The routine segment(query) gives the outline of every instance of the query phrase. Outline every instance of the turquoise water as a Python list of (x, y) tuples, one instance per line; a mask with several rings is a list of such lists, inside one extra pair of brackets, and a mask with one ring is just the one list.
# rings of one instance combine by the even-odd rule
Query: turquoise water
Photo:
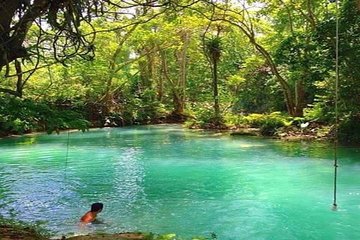
[[(352, 148), (339, 149), (338, 211), (331, 211), (333, 185), (332, 149), (329, 145), (317, 143), (288, 143), (275, 140), (250, 137), (232, 137), (226, 134), (186, 130), (176, 125), (92, 130), (86, 133), (76, 132), (70, 133), (67, 163), (66, 158), (68, 137), (66, 132), (59, 135), (39, 135), (0, 139), (0, 216), (39, 224), (57, 235), (66, 234), (80, 234), (97, 231), (108, 232), (131, 231), (151, 231), (157, 233), (175, 233), (186, 239), (198, 235), (209, 236), (212, 232), (221, 240), (256, 239), (360, 239), (360, 149)], [(105, 206), (99, 217), (105, 224), (80, 227), (77, 220), (88, 210), (91, 202), (102, 201)]]

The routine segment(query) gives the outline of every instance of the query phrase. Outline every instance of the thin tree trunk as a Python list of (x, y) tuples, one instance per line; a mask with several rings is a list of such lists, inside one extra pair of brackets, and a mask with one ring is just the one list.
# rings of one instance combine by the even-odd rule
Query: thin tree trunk
[(219, 104), (218, 87), (218, 82), (217, 65), (217, 60), (215, 59), (213, 59), (213, 88), (214, 106), (215, 116), (217, 120), (220, 118), (220, 109)]
[(254, 38), (253, 37), (250, 41), (255, 47), (263, 56), (266, 60), (267, 63), (270, 67), (271, 71), (275, 76), (280, 84), (281, 88), (282, 88), (285, 99), (285, 102), (287, 107), (288, 113), (292, 116), (296, 115), (295, 114), (295, 107), (294, 100), (293, 98), (291, 89), (289, 85), (285, 80), (279, 73), (276, 65), (272, 59), (269, 53), (260, 45), (256, 42)]
[(136, 24), (132, 26), (132, 27), (122, 38), (119, 42), (117, 47), (109, 62), (109, 74), (106, 83), (105, 93), (101, 100), (105, 103), (105, 110), (108, 114), (112, 109), (114, 100), (114, 97), (112, 91), (112, 85), (113, 79), (116, 73), (122, 68), (117, 67), (116, 61), (120, 54), (123, 48), (123, 46), (126, 41), (131, 35), (132, 32), (136, 29), (138, 25)]
[(180, 97), (178, 92), (177, 89), (176, 83), (171, 79), (169, 75), (169, 71), (167, 63), (166, 55), (164, 51), (162, 50), (160, 50), (161, 61), (162, 65), (162, 73), (164, 74), (164, 78), (168, 81), (171, 87), (172, 91), (174, 108), (174, 113), (176, 114), (181, 112), (182, 106)]
[(275, 76), (278, 82), (280, 83), (281, 89), (283, 92), (288, 113), (292, 116), (296, 115), (295, 114), (295, 108), (294, 97), (292, 93), (292, 91), (289, 85), (281, 75), (278, 70), (277, 66), (273, 60), (269, 52), (256, 41), (255, 37), (255, 33), (253, 29), (252, 30), (252, 25), (248, 26), (241, 20), (237, 22), (224, 18), (219, 18), (217, 19), (211, 19), (209, 20), (216, 21), (223, 21), (228, 22), (228, 23), (237, 27), (248, 37), (249, 41), (255, 48), (265, 59), (271, 70), (271, 71)]
[(179, 93), (178, 94), (179, 97), (177, 105), (178, 105), (176, 110), (175, 108), (175, 113), (178, 114), (182, 115), (184, 113), (186, 93), (185, 94), (186, 88), (186, 74), (187, 68), (186, 70), (187, 64), (187, 57), (186, 59), (188, 46), (190, 42), (190, 37), (188, 31), (183, 31), (185, 32), (181, 32), (181, 37), (180, 35), (183, 44), (180, 53), (178, 54), (179, 70), (179, 75), (178, 84), (177, 88)]
[(21, 98), (23, 93), (23, 87), (24, 85), (23, 80), (23, 76), (20, 62), (17, 60), (15, 60), (15, 67), (17, 75), (17, 78), (16, 91), (18, 94), (17, 96)]
[(163, 71), (161, 70), (159, 75), (157, 79), (158, 80), (157, 83), (157, 100), (161, 102), (162, 102), (164, 93), (164, 80), (162, 75), (163, 73)]
[(160, 57), (161, 57), (162, 68), (162, 72), (164, 77), (170, 84), (172, 92), (174, 109), (173, 112), (176, 115), (183, 115), (185, 107), (186, 89), (186, 76), (187, 58), (186, 60), (187, 51), (190, 40), (190, 37), (186, 31), (181, 37), (183, 45), (179, 53), (175, 52), (176, 59), (179, 65), (178, 76), (176, 80), (172, 79), (170, 76), (165, 52), (159, 48)]
[(298, 117), (302, 117), (303, 115), (303, 110), (305, 106), (305, 99), (304, 84), (302, 79), (296, 81), (295, 88), (296, 97), (295, 106), (294, 116)]

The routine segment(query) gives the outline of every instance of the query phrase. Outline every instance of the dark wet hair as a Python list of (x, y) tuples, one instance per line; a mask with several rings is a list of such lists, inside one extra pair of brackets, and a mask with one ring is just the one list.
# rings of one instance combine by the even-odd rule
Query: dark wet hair
[(91, 206), (91, 212), (95, 212), (99, 211), (103, 209), (103, 203), (93, 203)]

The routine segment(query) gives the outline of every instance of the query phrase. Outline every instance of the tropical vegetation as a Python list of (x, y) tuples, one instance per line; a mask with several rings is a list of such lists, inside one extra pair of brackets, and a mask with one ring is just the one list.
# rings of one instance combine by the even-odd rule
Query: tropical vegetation
[(295, 126), (308, 122), (329, 126), (329, 136), (337, 133), (341, 142), (360, 143), (360, 69), (360, 5), (358, 0), (329, 1), (325, 0), (242, 0), (236, 1), (146, 0), (142, 1), (98, 0), (1, 0), (0, 15), (0, 135), (21, 134), (36, 131), (56, 132), (63, 129), (74, 128), (85, 130), (90, 127), (95, 127), (187, 121), (189, 127), (222, 128), (248, 126), (260, 128), (262, 135), (275, 135), (280, 128)]

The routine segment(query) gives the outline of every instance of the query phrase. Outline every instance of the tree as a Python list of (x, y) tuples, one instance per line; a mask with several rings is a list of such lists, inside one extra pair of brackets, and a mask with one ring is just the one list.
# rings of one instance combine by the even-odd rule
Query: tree
[[(178, 26), (168, 24), (166, 28), (161, 31), (166, 35), (162, 37), (167, 36), (168, 42), (172, 46), (167, 48), (159, 45), (158, 44), (158, 48), (161, 60), (161, 72), (164, 79), (166, 79), (170, 87), (173, 101), (174, 108), (172, 114), (181, 118), (183, 118), (185, 106), (186, 96), (187, 68), (188, 61), (187, 58), (188, 58), (187, 54), (192, 34), (192, 30), (182, 25)], [(172, 38), (168, 37), (170, 33), (174, 34)], [(173, 60), (170, 67), (169, 60)], [(175, 58), (171, 58), (172, 54)]]
[[(0, 92), (4, 92), (21, 97), (23, 88), (26, 82), (33, 73), (38, 69), (56, 63), (60, 63), (65, 65), (70, 58), (78, 57), (89, 60), (94, 59), (94, 42), (96, 33), (116, 30), (127, 27), (131, 24), (137, 24), (149, 21), (167, 10), (168, 2), (146, 1), (142, 2), (134, 1), (82, 0), (78, 1), (70, 0), (0, 0), (0, 72), (5, 67), (4, 74), (5, 78), (12, 77), (18, 78), (15, 90), (0, 88)], [(92, 22), (100, 17), (105, 17), (107, 21), (114, 22), (120, 20), (119, 24), (111, 29), (95, 29)], [(119, 16), (126, 16), (134, 21), (121, 26), (121, 21), (125, 18)], [(21, 66), (28, 62), (31, 67), (24, 71)], [(161, 9), (159, 12), (149, 12), (148, 8)], [(133, 14), (134, 10), (137, 12), (136, 16)], [(24, 74), (28, 74), (24, 80)]]
[[(33, 51), (34, 45), (28, 46), (26, 40), (33, 23), (37, 25), (38, 37), (37, 43), (42, 43), (46, 42), (53, 47), (54, 57), (60, 61), (74, 54), (84, 55), (93, 51), (92, 44), (92, 39), (83, 35), (79, 28), (81, 24), (100, 12), (98, 8), (102, 6), (95, 1), (82, 1), (60, 0), (55, 1), (45, 0), (2, 0), (0, 3), (0, 23), (1, 27), (0, 40), (0, 67), (7, 66), (17, 59), (25, 59), (30, 57), (39, 53)], [(48, 31), (50, 26), (53, 31)], [(72, 49), (71, 53), (68, 49)]]
[(218, 35), (206, 40), (205, 41), (205, 50), (208, 57), (211, 65), (212, 79), (213, 80), (212, 85), (213, 89), (214, 111), (216, 120), (219, 121), (220, 117), (219, 95), (218, 90), (218, 64), (220, 60), (221, 52), (221, 39)]
[[(339, 24), (339, 93), (339, 109), (343, 115), (356, 116), (360, 111), (360, 83), (360, 71), (358, 66), (360, 63), (360, 9), (356, 6), (359, 6), (357, 0), (346, 0), (341, 3), (338, 16)], [(336, 48), (336, 41), (335, 37), (336, 33), (336, 16), (334, 11), (319, 23), (314, 35), (314, 40), (317, 42), (319, 50), (318, 51), (323, 53), (323, 58), (328, 60), (326, 67), (332, 70), (332, 75), (335, 76)], [(327, 89), (331, 90), (326, 94), (331, 101), (335, 102), (334, 93), (334, 81), (335, 77), (331, 77), (323, 84)]]
[[(245, 5), (239, 6), (235, 6), (230, 4), (216, 3), (212, 3), (218, 14), (208, 14), (197, 9), (196, 11), (211, 21), (218, 22), (224, 22), (236, 27), (247, 37), (249, 41), (257, 51), (265, 60), (275, 78), (279, 84), (283, 93), (288, 112), (291, 116), (302, 116), (305, 105), (302, 97), (303, 93), (302, 82), (298, 81), (294, 88), (282, 69), (276, 62), (273, 55), (274, 42), (277, 43), (280, 41), (268, 41), (276, 39), (271, 37), (276, 29), (278, 19), (272, 17), (269, 11), (274, 9), (274, 6), (282, 6), (285, 12), (288, 12), (288, 17), (292, 21), (287, 21), (290, 25), (290, 29), (294, 29), (294, 15), (298, 15), (297, 19), (306, 20), (310, 30), (316, 27), (317, 21), (316, 15), (314, 11), (315, 7), (320, 6), (320, 1), (303, 1), (300, 3), (296, 3), (291, 0), (286, 2), (281, 0), (276, 0), (272, 1), (266, 1), (266, 4), (258, 10), (250, 11), (251, 7)], [(278, 33), (276, 37), (282, 37)]]

